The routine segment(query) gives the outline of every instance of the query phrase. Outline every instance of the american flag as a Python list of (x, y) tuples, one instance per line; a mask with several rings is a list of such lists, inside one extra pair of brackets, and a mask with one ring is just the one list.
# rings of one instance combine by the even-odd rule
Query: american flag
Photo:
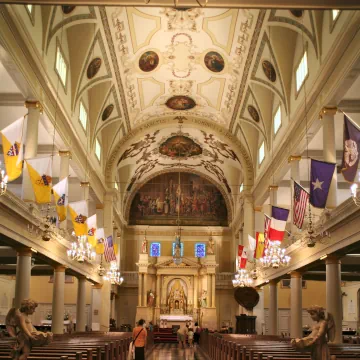
[(297, 226), (300, 230), (302, 227), (306, 210), (307, 200), (308, 202), (309, 197), (309, 193), (296, 182), (294, 180), (294, 193), (293, 224)]
[(110, 236), (106, 238), (104, 242), (104, 253), (105, 259), (107, 262), (116, 261), (116, 255), (115, 255), (113, 243), (112, 236)]
[(271, 221), (271, 217), (270, 217), (265, 214), (264, 215), (264, 250), (267, 249), (268, 245), (268, 234), (270, 226)]

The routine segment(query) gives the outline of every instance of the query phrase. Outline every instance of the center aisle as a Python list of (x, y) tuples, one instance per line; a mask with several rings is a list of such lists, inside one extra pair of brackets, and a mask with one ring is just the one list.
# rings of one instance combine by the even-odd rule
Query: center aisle
[(145, 359), (148, 360), (157, 360), (168, 359), (175, 360), (179, 359), (184, 360), (205, 360), (206, 358), (200, 354), (200, 350), (194, 350), (194, 348), (190, 348), (182, 349), (184, 348), (179, 348), (178, 344), (171, 344), (167, 343), (167, 344), (161, 343), (163, 344), (155, 344), (154, 349), (151, 355)]

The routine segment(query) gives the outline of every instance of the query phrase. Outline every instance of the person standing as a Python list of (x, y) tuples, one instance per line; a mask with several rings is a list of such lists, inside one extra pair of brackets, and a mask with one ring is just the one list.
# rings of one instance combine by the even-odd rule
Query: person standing
[(194, 343), (195, 347), (200, 344), (199, 343), (201, 330), (202, 329), (198, 326), (198, 322), (195, 322), (194, 333)]
[(133, 331), (133, 335), (135, 351), (135, 360), (145, 360), (145, 349), (147, 336), (147, 332), (145, 328), (144, 329), (145, 320), (141, 319), (138, 322), (137, 326), (135, 327)]

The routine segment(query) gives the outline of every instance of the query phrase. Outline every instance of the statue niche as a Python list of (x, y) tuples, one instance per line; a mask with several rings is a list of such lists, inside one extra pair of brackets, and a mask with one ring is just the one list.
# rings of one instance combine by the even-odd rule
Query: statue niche
[(175, 279), (170, 282), (168, 286), (167, 297), (167, 308), (170, 314), (174, 314), (183, 315), (187, 313), (187, 307), (188, 303), (187, 298), (187, 288), (185, 283), (180, 279)]

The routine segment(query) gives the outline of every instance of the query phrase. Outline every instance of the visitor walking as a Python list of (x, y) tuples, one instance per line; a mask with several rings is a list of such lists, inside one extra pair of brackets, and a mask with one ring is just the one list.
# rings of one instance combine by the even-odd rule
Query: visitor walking
[(133, 333), (133, 347), (135, 347), (135, 360), (145, 360), (145, 348), (146, 344), (147, 332), (145, 328), (144, 329), (145, 320), (141, 319), (138, 322), (137, 326), (134, 328)]
[(194, 341), (195, 349), (197, 345), (199, 345), (201, 329), (198, 324), (198, 322), (195, 322), (194, 331)]

